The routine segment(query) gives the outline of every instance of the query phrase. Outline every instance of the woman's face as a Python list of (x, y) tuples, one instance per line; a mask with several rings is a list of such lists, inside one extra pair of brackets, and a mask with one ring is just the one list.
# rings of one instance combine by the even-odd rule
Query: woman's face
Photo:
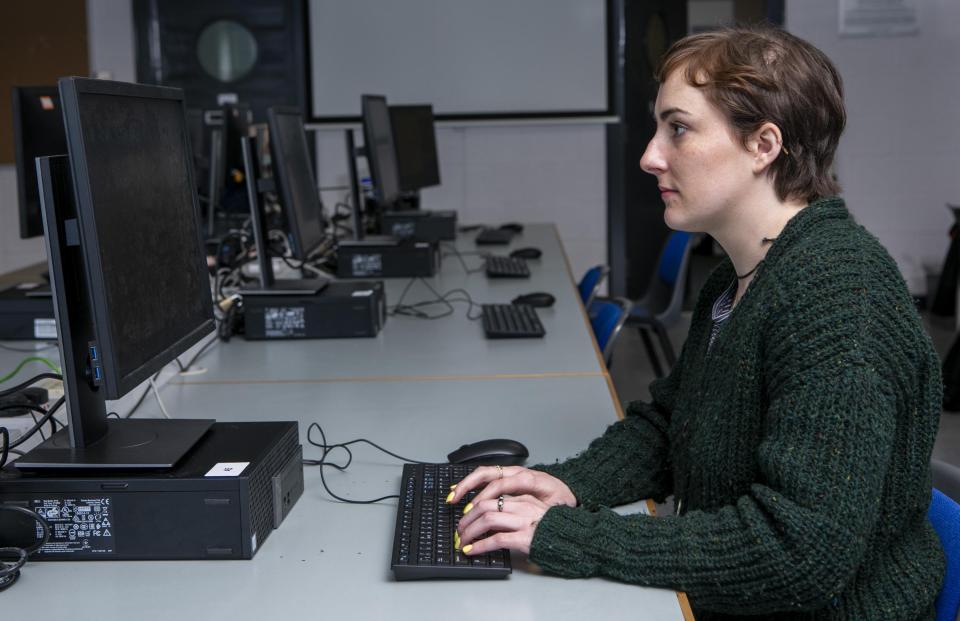
[(656, 176), (665, 206), (665, 222), (671, 229), (695, 232), (714, 232), (722, 229), (734, 215), (738, 204), (755, 179), (753, 171), (754, 159), (742, 144), (721, 112), (706, 99), (701, 90), (688, 84), (684, 78), (682, 70), (676, 70), (660, 87), (655, 106), (657, 128), (640, 161), (641, 170)]

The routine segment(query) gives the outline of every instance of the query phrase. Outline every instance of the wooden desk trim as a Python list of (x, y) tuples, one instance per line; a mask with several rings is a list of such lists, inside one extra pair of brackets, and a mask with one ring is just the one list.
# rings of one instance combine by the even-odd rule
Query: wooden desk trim
[(606, 374), (598, 372), (545, 372), (543, 373), (489, 374), (479, 375), (383, 376), (351, 376), (327, 378), (273, 379), (234, 379), (188, 380), (172, 379), (169, 383), (173, 385), (231, 385), (250, 384), (277, 385), (308, 384), (359, 383), (458, 381), (478, 381), (512, 379), (534, 379), (588, 377), (599, 377)]

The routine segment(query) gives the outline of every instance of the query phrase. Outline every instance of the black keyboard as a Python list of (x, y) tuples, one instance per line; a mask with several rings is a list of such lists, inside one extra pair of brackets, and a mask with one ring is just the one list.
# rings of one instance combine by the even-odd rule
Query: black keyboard
[(477, 466), (442, 464), (405, 464), (403, 470), (392, 557), (391, 567), (397, 580), (448, 578), (469, 578), (473, 579), (504, 578), (512, 572), (509, 550), (499, 550), (481, 555), (467, 556), (454, 549), (453, 535), (465, 506), (476, 493), (470, 493), (457, 505), (448, 505), (445, 500), (450, 491), (450, 486), (462, 479)]
[(485, 265), (486, 275), (491, 278), (526, 278), (530, 277), (530, 271), (526, 261), (522, 258), (488, 255), (485, 260)]
[(533, 306), (522, 304), (482, 304), (482, 324), (486, 337), (491, 339), (514, 338), (531, 338), (542, 337), (546, 334)]

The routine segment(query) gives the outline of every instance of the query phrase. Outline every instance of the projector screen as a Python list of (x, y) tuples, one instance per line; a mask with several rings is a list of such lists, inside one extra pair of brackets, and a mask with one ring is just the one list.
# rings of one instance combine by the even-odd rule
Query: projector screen
[(359, 116), (361, 94), (384, 94), (390, 104), (432, 103), (436, 115), (552, 115), (563, 114), (602, 115), (608, 113), (606, 0), (309, 0), (312, 111), (316, 121)]

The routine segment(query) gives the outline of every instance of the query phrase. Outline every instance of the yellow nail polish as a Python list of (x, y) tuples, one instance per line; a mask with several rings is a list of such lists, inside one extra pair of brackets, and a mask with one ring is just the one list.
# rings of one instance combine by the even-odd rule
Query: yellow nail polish
[(446, 503), (450, 503), (452, 500), (455, 494), (455, 492), (451, 491), (446, 498)]
[(471, 502), (464, 507), (463, 511), (463, 515), (465, 515), (470, 512), (473, 508), (473, 503)]
[(452, 484), (449, 489), (454, 490), (456, 489), (458, 484)]
[(461, 541), (458, 533), (455, 530), (454, 535), (455, 550), (460, 550), (460, 545)]
[(468, 554), (472, 550), (473, 546), (474, 545), (470, 544), (466, 546), (465, 546), (462, 551), (463, 553)]

